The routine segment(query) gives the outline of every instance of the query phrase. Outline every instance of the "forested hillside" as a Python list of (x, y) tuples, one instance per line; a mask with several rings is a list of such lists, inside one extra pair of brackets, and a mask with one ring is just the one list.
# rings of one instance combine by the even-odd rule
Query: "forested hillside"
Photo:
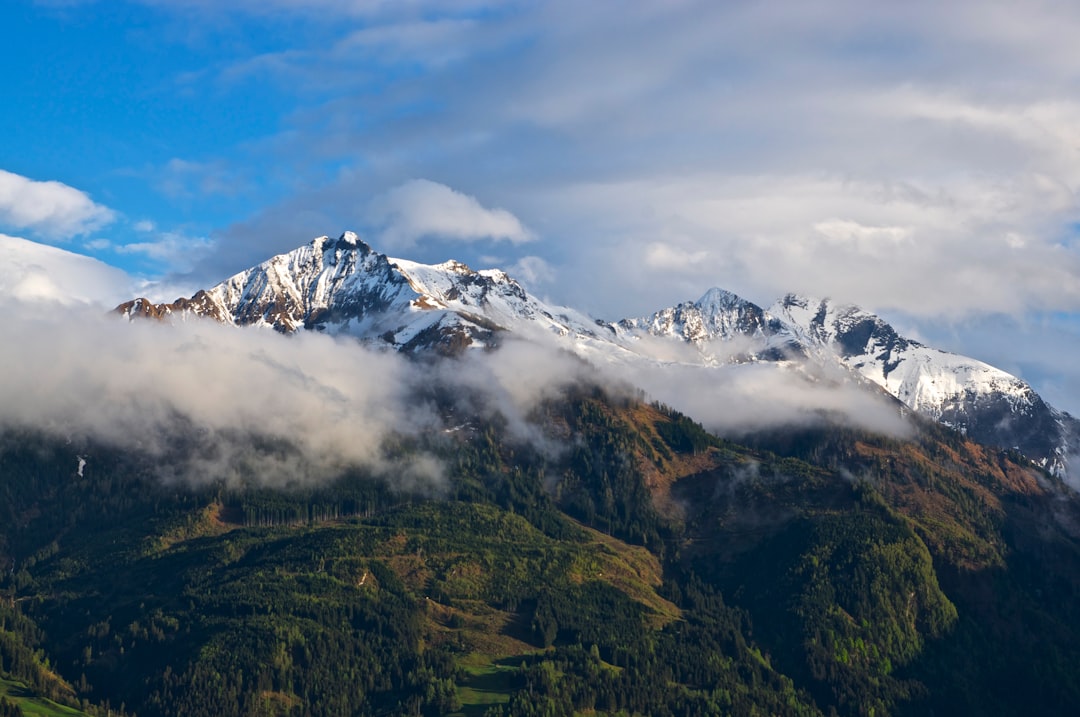
[(990, 451), (943, 428), (919, 423), (912, 440), (898, 440), (832, 427), (758, 434), (742, 445), (718, 439), (667, 407), (578, 387), (534, 411), (529, 424), (544, 440), (527, 440), (497, 415), (402, 443), (398, 451), (431, 453), (443, 466), (447, 480), (437, 488), (406, 490), (356, 469), (330, 483), (273, 489), (207, 480), (199, 486), (162, 482), (144, 456), (8, 430), (0, 457), (0, 678), (23, 687), (13, 702), (44, 697), (88, 714), (169, 715), (470, 715), (955, 714), (1067, 714), (1080, 698), (1078, 501), (1062, 484), (1014, 455)]

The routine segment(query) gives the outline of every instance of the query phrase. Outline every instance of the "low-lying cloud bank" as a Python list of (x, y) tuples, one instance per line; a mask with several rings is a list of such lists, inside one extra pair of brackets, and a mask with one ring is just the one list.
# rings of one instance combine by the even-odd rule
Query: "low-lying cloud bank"
[(649, 400), (658, 400), (693, 418), (710, 431), (735, 439), (759, 431), (779, 427), (803, 427), (826, 423), (856, 427), (901, 438), (912, 435), (912, 428), (899, 403), (874, 386), (862, 381), (841, 366), (747, 361), (747, 357), (761, 353), (765, 346), (760, 339), (745, 337), (715, 341), (704, 354), (693, 344), (660, 336), (641, 335), (634, 340), (636, 353), (649, 359), (629, 358), (604, 365), (603, 373), (609, 382), (614, 381), (643, 390)]
[(912, 428), (902, 416), (900, 406), (874, 390), (854, 383), (849, 376), (808, 376), (789, 368), (768, 363), (716, 367), (675, 365), (627, 370), (626, 378), (657, 399), (690, 416), (711, 431), (735, 439), (759, 431), (780, 426), (806, 427), (829, 422), (899, 437), (909, 436)]
[(165, 477), (196, 481), (249, 479), (272, 485), (318, 480), (338, 474), (345, 467), (359, 465), (414, 481), (438, 481), (437, 471), (389, 463), (382, 446), (393, 433), (413, 434), (435, 425), (433, 412), (409, 399), (409, 369), (400, 357), (365, 349), (356, 343), (307, 333), (286, 339), (270, 331), (235, 329), (204, 321), (179, 322), (174, 325), (124, 321), (90, 310), (66, 313), (61, 317), (33, 315), (33, 307), (21, 307), (8, 322), (0, 356), (0, 426), (40, 429), (64, 438), (84, 438), (174, 461), (159, 468)]
[[(905, 430), (896, 407), (856, 387), (818, 378), (814, 380), (771, 366), (697, 368), (662, 362), (594, 365), (569, 352), (557, 341), (508, 340), (498, 352), (470, 352), (462, 359), (435, 364), (411, 361), (393, 352), (367, 347), (353, 340), (303, 332), (287, 338), (266, 329), (239, 329), (199, 320), (162, 324), (146, 321), (128, 322), (93, 309), (57, 312), (42, 305), (7, 306), (6, 336), (0, 347), (0, 430), (33, 428), (64, 439), (94, 441), (151, 457), (161, 479), (199, 484), (219, 480), (277, 486), (309, 484), (332, 479), (351, 467), (363, 467), (398, 487), (438, 491), (446, 479), (437, 460), (423, 452), (404, 459), (389, 457), (385, 447), (402, 439), (435, 435), (459, 422), (501, 414), (513, 436), (549, 454), (559, 451), (527, 417), (537, 405), (577, 383), (600, 384), (620, 393), (634, 386), (721, 432), (740, 433), (782, 424), (840, 419), (892, 434)], [(428, 397), (434, 384), (458, 397), (454, 416), (445, 416)]]

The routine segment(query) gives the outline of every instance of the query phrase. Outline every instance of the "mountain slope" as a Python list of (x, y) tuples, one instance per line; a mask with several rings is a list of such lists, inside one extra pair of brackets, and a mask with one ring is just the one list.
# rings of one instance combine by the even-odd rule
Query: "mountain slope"
[[(446, 494), (435, 497), (393, 489), (360, 470), (323, 485), (284, 490), (210, 482), (188, 487), (147, 479), (146, 457), (30, 434), (2, 436), (0, 451), (0, 562), (0, 594), (0, 669), (13, 669), (12, 641), (54, 665), (80, 700), (124, 706), (143, 717), (218, 717), (222, 715), (401, 715), (710, 714), (1028, 714), (1035, 699), (1045, 714), (1067, 714), (1080, 695), (1076, 676), (1080, 541), (1055, 511), (1077, 514), (1080, 498), (1032, 467), (923, 420), (911, 442), (825, 427), (801, 436), (789, 430), (757, 439), (768, 451), (719, 440), (686, 417), (582, 384), (550, 399), (532, 416), (537, 434), (576, 438), (554, 457), (520, 442), (499, 417), (475, 416), (476, 430), (429, 435), (447, 470)], [(16, 615), (26, 627), (19, 636), (8, 633)], [(91, 455), (84, 472), (75, 469), (81, 455)]]

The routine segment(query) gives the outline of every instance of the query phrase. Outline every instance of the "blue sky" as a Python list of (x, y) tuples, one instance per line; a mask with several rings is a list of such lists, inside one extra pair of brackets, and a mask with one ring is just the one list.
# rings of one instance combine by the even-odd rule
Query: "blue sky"
[(460, 260), (506, 268), (539, 295), (610, 319), (651, 312), (719, 285), (765, 305), (788, 291), (830, 296), (878, 311), (915, 335), (1022, 373), (1059, 406), (1080, 413), (1080, 247), (1075, 189), (1080, 181), (1080, 10), (1065, 2), (769, 2), (487, 2), (483, 0), (232, 0), (10, 0), (0, 5), (5, 73), (0, 74), (0, 232), (84, 253), (156, 283), (163, 298), (203, 286), (318, 235), (357, 229), (377, 250), (422, 261)]

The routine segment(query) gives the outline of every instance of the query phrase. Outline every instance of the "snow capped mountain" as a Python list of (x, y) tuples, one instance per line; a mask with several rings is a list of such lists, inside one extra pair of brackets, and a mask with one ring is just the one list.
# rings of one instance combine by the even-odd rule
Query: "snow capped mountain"
[(794, 295), (785, 296), (766, 310), (720, 289), (711, 289), (698, 301), (663, 310), (649, 318), (624, 321), (617, 325), (626, 333), (645, 331), (655, 336), (671, 336), (697, 345), (706, 363), (715, 363), (731, 355), (725, 344), (749, 338), (755, 342), (734, 356), (734, 360), (783, 361), (799, 365), (808, 362), (836, 362), (880, 387), (919, 414), (963, 432), (976, 441), (1010, 448), (1014, 447), (1056, 473), (1064, 474), (1070, 456), (1080, 453), (1080, 421), (1048, 404), (1023, 380), (980, 361), (930, 347), (900, 336), (893, 327), (877, 316), (858, 307)]
[(626, 319), (618, 323), (619, 328), (629, 332), (644, 330), (654, 335), (677, 337), (690, 342), (698, 342), (747, 336), (764, 338), (783, 329), (779, 322), (769, 320), (761, 308), (723, 289), (712, 288), (696, 302), (685, 302), (674, 307), (662, 310), (647, 318)]
[(899, 336), (891, 326), (875, 315), (851, 305), (836, 305), (828, 301), (788, 295), (770, 308), (770, 314), (777, 316), (804, 343), (832, 348), (844, 364), (885, 389), (911, 408), (938, 421), (967, 391), (977, 395), (999, 394), (1017, 403), (1030, 400), (1035, 392), (1022, 380), (977, 360), (931, 348)]
[(429, 347), (452, 354), (468, 346), (488, 346), (498, 342), (498, 332), (538, 326), (561, 335), (574, 334), (593, 336), (602, 329), (586, 317), (568, 309), (549, 306), (529, 296), (521, 286), (501, 270), (475, 271), (455, 260), (432, 266), (388, 257), (375, 251), (350, 231), (335, 240), (325, 236), (233, 276), (214, 287), (168, 304), (156, 304), (140, 298), (121, 305), (117, 310), (131, 317), (203, 316), (234, 325), (268, 326), (284, 333), (305, 329), (352, 335), (364, 341), (381, 342), (407, 352)]
[(954, 428), (982, 443), (1016, 448), (1057, 473), (1064, 473), (1069, 457), (1080, 449), (1080, 421), (1048, 405), (1025, 381), (978, 360), (929, 347), (903, 337), (878, 316), (852, 305), (838, 305), (826, 300), (787, 295), (770, 308), (769, 313), (776, 316), (804, 342), (831, 349), (844, 365), (880, 386), (919, 414)]
[[(1018, 450), (1063, 476), (1070, 456), (1080, 453), (1080, 421), (1047, 405), (1025, 381), (977, 360), (941, 351), (902, 337), (883, 319), (858, 307), (788, 294), (767, 310), (720, 288), (711, 289), (695, 302), (686, 302), (645, 317), (605, 324), (570, 309), (551, 306), (529, 295), (515, 280), (499, 269), (476, 271), (456, 261), (427, 265), (379, 254), (350, 231), (337, 239), (322, 236), (291, 252), (274, 257), (189, 298), (162, 305), (139, 298), (117, 307), (127, 317), (208, 317), (227, 324), (265, 326), (288, 334), (303, 329), (354, 336), (361, 341), (407, 352), (458, 353), (466, 348), (496, 346), (506, 332), (529, 336), (539, 333), (564, 337), (563, 345), (591, 361), (720, 367), (730, 364), (768, 362), (798, 370), (837, 367), (860, 382), (871, 382), (918, 413), (956, 429), (981, 442)], [(657, 351), (657, 340), (672, 348), (690, 345), (694, 350)]]

